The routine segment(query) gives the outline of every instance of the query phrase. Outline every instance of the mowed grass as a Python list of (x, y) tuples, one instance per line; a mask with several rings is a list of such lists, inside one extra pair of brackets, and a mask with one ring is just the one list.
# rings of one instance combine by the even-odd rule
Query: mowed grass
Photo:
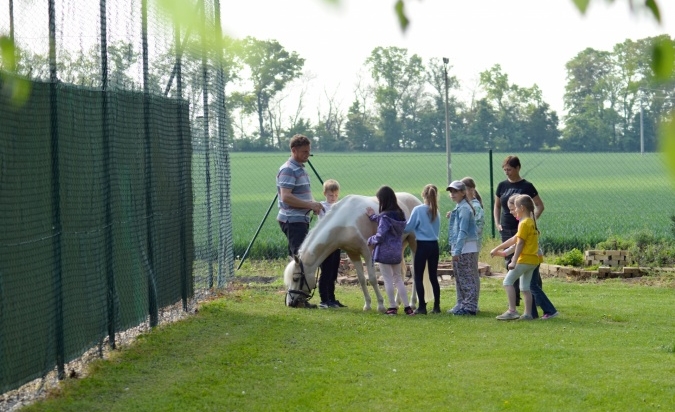
[[(545, 211), (539, 222), (544, 246), (557, 250), (594, 245), (612, 235), (626, 237), (638, 231), (646, 231), (658, 237), (673, 236), (671, 217), (675, 212), (675, 194), (673, 182), (668, 179), (660, 154), (604, 153), (521, 153), (522, 176), (535, 184), (545, 204)], [(309, 161), (323, 181), (336, 178), (342, 186), (341, 197), (351, 194), (373, 195), (381, 185), (389, 185), (397, 191), (410, 192), (420, 197), (421, 189), (428, 183), (436, 184), (441, 191), (440, 204), (442, 215), (454, 206), (444, 191), (447, 183), (445, 153), (316, 153)], [(285, 256), (285, 240), (275, 219), (277, 212), (275, 178), (279, 167), (288, 157), (288, 153), (231, 153), (231, 201), (234, 235), (235, 255), (242, 256), (260, 226), (260, 232), (249, 253), (251, 258), (271, 258)], [(485, 236), (492, 236), (493, 193), (498, 183), (505, 178), (500, 166), (507, 153), (495, 153), (490, 163), (489, 153), (454, 153), (451, 158), (453, 180), (472, 175), (483, 198), (486, 211)], [(199, 256), (206, 256), (207, 216), (204, 161), (203, 155), (195, 154), (193, 166), (195, 243)], [(212, 236), (214, 249), (218, 244), (218, 192), (211, 193)], [(323, 200), (321, 182), (308, 164), (315, 199)], [(441, 233), (441, 242), (445, 243), (447, 236), (447, 223), (444, 218)], [(216, 171), (212, 161), (211, 179), (215, 182)], [(263, 224), (268, 209), (269, 214)]]
[(643, 286), (618, 280), (578, 283), (555, 279), (544, 279), (545, 289), (562, 315), (549, 321), (498, 321), (493, 318), (505, 309), (506, 298), (499, 279), (483, 278), (480, 303), (481, 311), (477, 317), (454, 317), (444, 312), (454, 303), (454, 286), (442, 288), (442, 315), (413, 316), (385, 316), (374, 311), (362, 312), (363, 296), (358, 286), (337, 286), (337, 297), (350, 307), (329, 311), (285, 308), (280, 284), (233, 287), (219, 299), (202, 305), (198, 314), (178, 323), (158, 327), (108, 360), (95, 363), (88, 378), (65, 381), (60, 390), (47, 400), (24, 409), (28, 411), (278, 411), (317, 410), (390, 411), (394, 410), (569, 411), (603, 410), (622, 411), (647, 410), (673, 410), (675, 406), (675, 339), (671, 333), (675, 311), (672, 288)]

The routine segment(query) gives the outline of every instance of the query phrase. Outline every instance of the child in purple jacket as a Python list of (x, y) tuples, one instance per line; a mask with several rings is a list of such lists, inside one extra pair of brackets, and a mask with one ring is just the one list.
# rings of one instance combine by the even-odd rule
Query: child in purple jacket
[[(369, 207), (365, 210), (371, 221), (378, 221), (378, 228), (376, 234), (370, 237), (367, 242), (369, 246), (374, 246), (373, 255), (374, 261), (379, 263), (379, 268), (384, 280), (385, 289), (390, 303), (389, 308), (386, 312), (387, 315), (397, 315), (398, 305), (395, 299), (395, 289), (402, 301), (408, 303), (408, 298), (406, 288), (401, 275), (402, 251), (402, 238), (404, 229), (406, 225), (406, 217), (398, 205), (396, 195), (392, 188), (383, 185), (376, 194), (379, 204), (379, 214), (375, 214), (374, 210)], [(407, 315), (414, 315), (414, 312), (410, 306), (406, 306), (404, 310)]]

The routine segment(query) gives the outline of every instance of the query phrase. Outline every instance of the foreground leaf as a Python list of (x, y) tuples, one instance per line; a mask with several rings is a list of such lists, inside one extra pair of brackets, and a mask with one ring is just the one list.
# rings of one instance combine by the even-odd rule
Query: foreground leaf
[(673, 111), (666, 121), (662, 122), (660, 128), (660, 146), (665, 158), (666, 164), (670, 172), (671, 179), (675, 184), (675, 111)]

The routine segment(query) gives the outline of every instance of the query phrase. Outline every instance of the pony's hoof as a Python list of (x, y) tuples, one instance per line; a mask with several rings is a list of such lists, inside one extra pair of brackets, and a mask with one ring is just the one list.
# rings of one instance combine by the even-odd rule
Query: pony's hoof
[(370, 311), (370, 309), (371, 309), (369, 305), (364, 305), (363, 310), (366, 311)]

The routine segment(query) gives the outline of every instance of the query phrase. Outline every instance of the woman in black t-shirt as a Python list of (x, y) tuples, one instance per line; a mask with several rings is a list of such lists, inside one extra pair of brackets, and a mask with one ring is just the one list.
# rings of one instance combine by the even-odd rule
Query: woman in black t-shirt
[[(534, 214), (537, 221), (544, 210), (544, 205), (534, 185), (520, 176), (521, 163), (518, 157), (509, 155), (502, 163), (502, 167), (507, 179), (499, 183), (495, 195), (495, 199), (493, 215), (496, 226), (500, 233), (502, 242), (506, 241), (516, 234), (518, 226), (518, 222), (510, 213), (508, 207), (508, 200), (511, 196), (516, 195), (524, 194), (529, 196), (533, 199), (535, 207)], [(518, 306), (520, 301), (520, 292), (519, 283), (517, 280), (514, 285), (516, 292), (516, 301)], [(511, 259), (512, 255), (505, 257), (505, 263), (507, 267)], [(534, 310), (536, 313), (536, 306)]]

